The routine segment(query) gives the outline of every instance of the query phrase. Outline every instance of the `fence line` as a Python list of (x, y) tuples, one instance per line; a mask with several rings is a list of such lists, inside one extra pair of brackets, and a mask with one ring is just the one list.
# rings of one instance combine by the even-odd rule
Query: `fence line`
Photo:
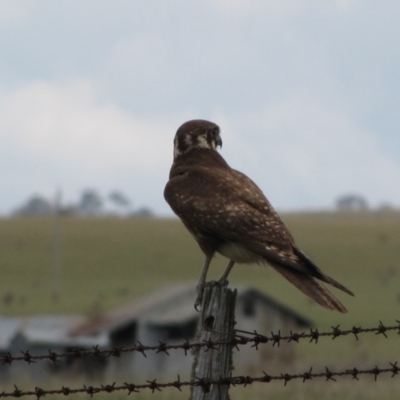
[(386, 326), (380, 321), (379, 326), (371, 328), (352, 327), (351, 329), (343, 330), (339, 326), (333, 327), (331, 331), (319, 332), (318, 329), (310, 329), (310, 332), (294, 333), (291, 331), (289, 335), (281, 335), (280, 331), (277, 333), (271, 332), (270, 336), (262, 335), (255, 331), (251, 332), (236, 329), (234, 337), (227, 339), (222, 339), (214, 341), (210, 340), (190, 343), (188, 339), (181, 344), (173, 345), (159, 341), (159, 345), (147, 346), (140, 343), (132, 347), (116, 347), (109, 349), (101, 349), (97, 346), (93, 346), (93, 350), (74, 350), (62, 353), (56, 353), (49, 350), (48, 354), (40, 355), (31, 355), (29, 350), (25, 351), (21, 351), (22, 356), (12, 356), (10, 353), (0, 356), (0, 363), (10, 365), (16, 361), (24, 361), (28, 364), (32, 364), (40, 360), (47, 360), (55, 364), (63, 358), (69, 357), (74, 358), (103, 357), (120, 357), (122, 353), (139, 352), (146, 358), (146, 352), (152, 351), (169, 355), (169, 350), (184, 350), (186, 356), (190, 349), (206, 347), (209, 349), (228, 344), (236, 347), (249, 344), (257, 349), (259, 345), (269, 343), (273, 346), (277, 345), (279, 347), (282, 342), (298, 342), (304, 339), (309, 339), (309, 342), (317, 344), (319, 339), (325, 337), (330, 337), (333, 339), (344, 336), (353, 335), (358, 341), (358, 334), (374, 333), (376, 335), (382, 335), (387, 338), (386, 332), (395, 331), (400, 335), (400, 321), (396, 320), (398, 325)]
[(325, 380), (337, 381), (336, 378), (351, 377), (358, 380), (360, 375), (367, 375), (374, 376), (375, 382), (379, 375), (391, 373), (391, 378), (399, 374), (400, 370), (396, 363), (389, 362), (390, 367), (384, 368), (375, 367), (371, 369), (360, 369), (354, 368), (341, 371), (331, 371), (326, 366), (324, 372), (313, 373), (312, 368), (304, 373), (294, 374), (282, 373), (279, 375), (270, 375), (264, 372), (261, 377), (239, 376), (220, 377), (219, 379), (199, 379), (197, 378), (193, 381), (180, 381), (179, 374), (176, 381), (164, 383), (157, 383), (156, 379), (148, 381), (144, 384), (125, 383), (122, 385), (116, 385), (116, 383), (100, 385), (100, 387), (83, 385), (81, 388), (71, 388), (64, 386), (60, 389), (47, 390), (37, 387), (29, 391), (20, 390), (16, 385), (14, 391), (0, 393), (0, 398), (5, 397), (14, 397), (18, 398), (26, 396), (34, 396), (38, 399), (48, 394), (65, 396), (82, 393), (86, 393), (92, 397), (95, 394), (102, 392), (111, 393), (117, 391), (124, 391), (129, 394), (145, 389), (150, 390), (154, 393), (156, 391), (161, 391), (166, 388), (175, 388), (181, 391), (181, 387), (199, 386), (206, 390), (212, 385), (241, 385), (246, 386), (255, 383), (269, 383), (275, 381), (283, 381), (285, 387), (291, 380), (302, 380), (303, 383), (316, 378), (325, 378)]

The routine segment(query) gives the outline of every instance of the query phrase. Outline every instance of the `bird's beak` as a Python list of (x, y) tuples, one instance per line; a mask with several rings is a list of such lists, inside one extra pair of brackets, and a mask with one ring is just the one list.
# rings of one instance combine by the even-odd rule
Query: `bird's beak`
[(214, 140), (215, 140), (215, 148), (219, 148), (218, 147), (222, 148), (222, 140), (219, 134), (217, 134)]

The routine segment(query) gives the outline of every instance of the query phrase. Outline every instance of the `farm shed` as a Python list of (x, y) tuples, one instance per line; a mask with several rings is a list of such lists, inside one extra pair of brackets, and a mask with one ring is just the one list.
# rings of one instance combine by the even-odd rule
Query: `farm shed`
[[(108, 344), (108, 335), (103, 335), (71, 337), (69, 333), (77, 324), (81, 325), (86, 318), (79, 316), (56, 316), (41, 315), (26, 317), (10, 317), (0, 316), (0, 355), (10, 354), (14, 356), (21, 356), (23, 352), (29, 351), (32, 356), (48, 354), (50, 350), (57, 353), (62, 353), (73, 350), (79, 349), (83, 350), (90, 349), (95, 345), (104, 346)], [(81, 360), (74, 358), (64, 358), (54, 365), (47, 360), (39, 360), (31, 364), (22, 361), (0, 365), (0, 380), (30, 379), (38, 380), (45, 379), (51, 374), (59, 374), (73, 376), (85, 374), (86, 377), (96, 377), (106, 368), (103, 360), (93, 358)]]
[[(69, 333), (74, 337), (96, 335), (107, 335), (111, 347), (134, 346), (138, 341), (145, 345), (157, 345), (161, 342), (172, 344), (181, 344), (187, 339), (194, 341), (199, 315), (193, 307), (195, 296), (195, 283), (164, 287), (153, 292), (105, 315), (97, 320), (84, 322)], [(272, 331), (284, 334), (311, 326), (311, 322), (258, 290), (247, 287), (239, 287), (236, 308), (236, 328), (268, 334)], [(106, 372), (107, 379), (130, 380), (138, 380), (154, 378), (175, 378), (178, 374), (183, 378), (189, 378), (192, 360), (190, 353), (186, 356), (183, 350), (171, 350), (169, 356), (163, 353), (147, 352), (145, 357), (137, 352), (124, 353), (119, 357), (109, 357)], [(251, 374), (264, 368), (267, 363), (281, 363), (287, 365), (295, 360), (295, 344), (289, 343), (279, 348), (266, 344), (257, 351), (249, 346), (242, 346), (239, 351), (234, 351), (235, 374)]]

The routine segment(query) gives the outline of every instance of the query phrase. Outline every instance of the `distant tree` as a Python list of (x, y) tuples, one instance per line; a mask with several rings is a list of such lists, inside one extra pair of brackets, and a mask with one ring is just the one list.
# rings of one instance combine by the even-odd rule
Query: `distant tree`
[(368, 208), (368, 204), (366, 200), (363, 196), (354, 194), (347, 194), (349, 195), (344, 195), (340, 197), (336, 200), (336, 206), (338, 210), (343, 211), (354, 211), (367, 210)]
[(59, 209), (60, 215), (67, 216), (72, 216), (78, 214), (79, 214), (79, 210), (76, 204), (68, 204), (63, 206)]
[(131, 214), (132, 216), (137, 217), (151, 217), (154, 215), (152, 210), (150, 208), (146, 207), (142, 207), (138, 209), (138, 210)]
[(125, 196), (122, 192), (118, 191), (113, 191), (108, 195), (109, 200), (117, 206), (123, 209), (127, 209), (131, 205), (131, 201), (129, 200), (127, 196)]
[(382, 203), (378, 206), (378, 210), (383, 211), (391, 211), (395, 210), (395, 208), (392, 204), (385, 202), (383, 203)]
[(25, 204), (24, 204), (13, 212), (14, 215), (21, 216), (46, 216), (51, 215), (55, 212), (54, 205), (50, 201), (41, 196), (37, 195), (33, 195), (32, 197), (27, 200)]
[(92, 189), (85, 189), (82, 193), (78, 207), (79, 213), (83, 215), (92, 216), (97, 216), (101, 214), (102, 207), (103, 205), (103, 201), (101, 197), (96, 190)]

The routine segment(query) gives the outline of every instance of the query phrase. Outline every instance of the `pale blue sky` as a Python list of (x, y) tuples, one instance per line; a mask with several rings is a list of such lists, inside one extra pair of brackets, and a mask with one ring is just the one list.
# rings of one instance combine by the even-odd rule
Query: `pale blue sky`
[(82, 188), (92, 187), (105, 194), (114, 189), (125, 192), (137, 207), (147, 205), (163, 216), (170, 213), (162, 194), (172, 159), (172, 138), (180, 124), (191, 118), (210, 119), (220, 125), (224, 144), (222, 154), (232, 166), (245, 172), (257, 183), (278, 209), (332, 208), (337, 195), (350, 192), (363, 194), (374, 207), (385, 201), (400, 207), (400, 45), (400, 2), (388, 2), (340, 0), (334, 1), (206, 0), (202, 1), (42, 0), (38, 1), (2, 0), (0, 6), (0, 178), (1, 187), (0, 213), (7, 213), (34, 193), (50, 196), (60, 187), (66, 201), (76, 201)]

